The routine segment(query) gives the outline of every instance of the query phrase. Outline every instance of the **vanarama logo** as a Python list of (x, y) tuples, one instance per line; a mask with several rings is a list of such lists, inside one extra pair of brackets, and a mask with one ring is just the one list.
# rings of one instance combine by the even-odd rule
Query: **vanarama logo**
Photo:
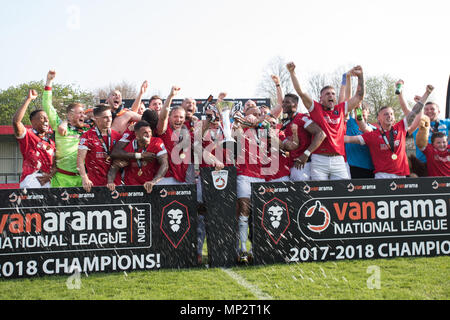
[(30, 212), (22, 214), (14, 213), (9, 214), (3, 213), (0, 220), (0, 233), (6, 231), (15, 235), (26, 233), (41, 233), (64, 232), (66, 229), (74, 231), (108, 230), (114, 228), (120, 230), (128, 228), (128, 213), (121, 208), (114, 210), (97, 209), (89, 210), (84, 210), (77, 208), (65, 208), (62, 210), (55, 210), (55, 212), (45, 212), (41, 213), (35, 212)]
[(321, 241), (377, 237), (377, 238), (401, 236), (418, 236), (438, 234), (449, 231), (448, 220), (448, 195), (421, 195), (383, 196), (340, 198), (330, 198), (310, 199), (303, 204), (298, 213), (298, 227), (302, 234), (308, 238)]
[(316, 201), (316, 203), (312, 206), (307, 209), (305, 216), (306, 218), (310, 218), (316, 215), (323, 215), (324, 217), (324, 221), (322, 224), (318, 225), (312, 225), (310, 222), (307, 226), (308, 229), (314, 232), (318, 233), (322, 232), (326, 230), (330, 224), (331, 220), (331, 216), (328, 210), (325, 206), (322, 205), (320, 201)]

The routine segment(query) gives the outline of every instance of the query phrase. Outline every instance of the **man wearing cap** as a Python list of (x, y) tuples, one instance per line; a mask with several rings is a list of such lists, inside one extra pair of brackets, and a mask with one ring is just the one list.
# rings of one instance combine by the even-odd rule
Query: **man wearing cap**
[(23, 157), (22, 174), (20, 180), (20, 188), (49, 188), (51, 179), (54, 172), (52, 169), (54, 161), (55, 149), (55, 142), (50, 138), (49, 129), (50, 129), (48, 117), (45, 111), (39, 109), (32, 112), (29, 117), (32, 127), (31, 129), (26, 129), (22, 122), (22, 120), (30, 103), (38, 97), (36, 90), (30, 90), (27, 98), (24, 103), (17, 111), (13, 117), (13, 123), (14, 133), (19, 145)]

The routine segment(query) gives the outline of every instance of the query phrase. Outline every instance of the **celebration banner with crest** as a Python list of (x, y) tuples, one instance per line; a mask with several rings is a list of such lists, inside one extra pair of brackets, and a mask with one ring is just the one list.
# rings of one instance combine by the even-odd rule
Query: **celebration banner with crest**
[(236, 264), (237, 253), (236, 249), (237, 239), (237, 233), (236, 206), (237, 202), (236, 193), (236, 167), (225, 167), (222, 171), (217, 171), (213, 168), (200, 168), (202, 186), (203, 200), (207, 210), (206, 217), (206, 225), (208, 252), (208, 259), (210, 267), (230, 267)]
[(450, 178), (419, 178), (421, 179), (371, 180), (356, 180), (317, 182), (300, 182), (252, 184), (252, 195), (254, 238), (253, 247), (255, 264), (264, 264), (294, 262), (405, 257), (450, 255), (450, 238), (448, 209), (450, 205)]
[(164, 268), (185, 268), (197, 266), (195, 250), (197, 244), (196, 237), (196, 192), (194, 184), (180, 186), (155, 186), (151, 194), (147, 194), (143, 187), (119, 187), (113, 193), (106, 188), (93, 188), (88, 194), (82, 188), (58, 189), (21, 189), (0, 191), (0, 196), (3, 200), (0, 212), (0, 278), (13, 278), (80, 273), (150, 270)]

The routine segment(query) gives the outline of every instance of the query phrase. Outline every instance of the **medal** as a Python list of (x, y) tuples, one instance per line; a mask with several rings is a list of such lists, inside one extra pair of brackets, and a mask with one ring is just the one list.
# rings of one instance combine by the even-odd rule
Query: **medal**
[(183, 160), (184, 160), (186, 156), (183, 152), (181, 155), (180, 153), (180, 159)]
[(142, 176), (143, 172), (141, 168), (138, 172), (138, 175), (139, 177)]
[(392, 154), (391, 158), (393, 159), (391, 160), (397, 160), (398, 156), (396, 154)]
[(109, 151), (111, 147), (111, 134), (109, 130), (108, 131), (108, 145), (106, 145), (102, 135), (98, 128), (99, 127), (95, 127), (95, 131), (97, 136), (99, 140), (102, 145), (102, 147), (107, 156), (105, 160), (106, 163), (109, 164), (111, 163), (111, 157), (109, 156), (110, 152)]

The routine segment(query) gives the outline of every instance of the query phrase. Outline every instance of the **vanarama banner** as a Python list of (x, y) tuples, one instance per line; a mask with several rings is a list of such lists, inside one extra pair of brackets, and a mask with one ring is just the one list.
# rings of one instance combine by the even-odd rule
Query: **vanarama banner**
[(450, 255), (450, 238), (448, 209), (450, 205), (450, 178), (421, 178), (419, 179), (329, 181), (325, 182), (265, 183), (252, 185), (252, 197), (254, 220), (254, 256), (256, 264), (283, 262), (321, 261), (351, 259), (364, 259)]
[(193, 201), (196, 197), (195, 185), (186, 185), (182, 186), (157, 186), (149, 196), (142, 187), (119, 187), (114, 193), (105, 188), (94, 188), (88, 193), (79, 188), (59, 189), (1, 190), (0, 196), (3, 200), (0, 212), (0, 278), (29, 277), (39, 275), (58, 275), (62, 274), (143, 270), (166, 268), (192, 267), (196, 265), (196, 207)]

